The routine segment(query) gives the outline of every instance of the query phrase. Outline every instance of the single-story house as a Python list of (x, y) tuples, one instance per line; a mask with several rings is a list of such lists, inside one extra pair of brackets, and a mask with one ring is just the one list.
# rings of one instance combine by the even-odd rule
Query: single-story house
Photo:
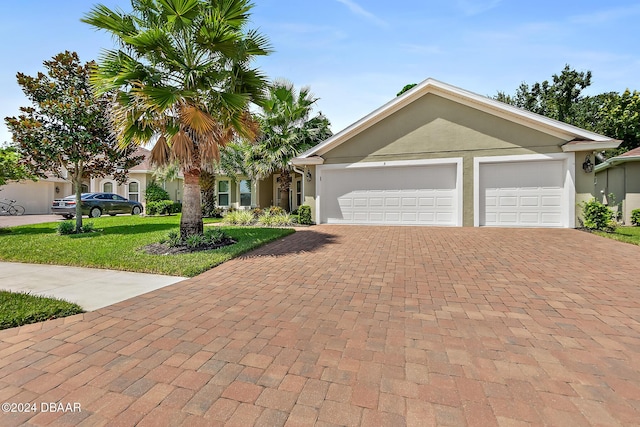
[(620, 214), (620, 219), (626, 224), (631, 224), (631, 212), (635, 209), (640, 209), (640, 148), (636, 148), (621, 155), (609, 159), (595, 167), (596, 191), (596, 198), (602, 202), (617, 210)]
[[(281, 194), (278, 188), (278, 184), (277, 180), (281, 174), (274, 174), (262, 180), (250, 180), (246, 176), (240, 175), (234, 178), (219, 173), (216, 177), (216, 186), (217, 206), (226, 209), (232, 208), (239, 209), (248, 209), (258, 207), (264, 208), (272, 206), (279, 206)], [(289, 197), (289, 205), (292, 211), (302, 204), (302, 183), (303, 179), (301, 175), (294, 173), (292, 176), (292, 180)]]
[[(16, 200), (18, 204), (24, 206), (26, 214), (50, 214), (53, 200), (68, 196), (74, 193), (72, 184), (69, 179), (50, 176), (48, 178), (39, 180), (35, 182), (28, 180), (9, 183), (0, 189), (0, 198)], [(144, 161), (129, 170), (128, 179), (125, 183), (119, 184), (110, 177), (94, 178), (86, 180), (82, 187), (82, 192), (109, 192), (118, 194), (131, 200), (135, 200), (145, 204), (144, 196), (147, 185), (153, 178), (153, 172), (150, 162), (150, 151), (141, 147), (135, 151), (134, 156), (144, 156)], [(159, 183), (169, 194), (172, 200), (180, 201), (182, 196), (183, 177), (179, 176), (174, 180)]]
[(300, 180), (300, 201), (312, 207), (312, 217), (316, 223), (460, 226), (558, 227), (572, 228), (579, 224), (577, 204), (595, 197), (594, 174), (591, 160), (595, 152), (617, 147), (620, 141), (532, 113), (433, 79), (428, 79), (409, 91), (394, 99), (350, 126), (292, 160)]

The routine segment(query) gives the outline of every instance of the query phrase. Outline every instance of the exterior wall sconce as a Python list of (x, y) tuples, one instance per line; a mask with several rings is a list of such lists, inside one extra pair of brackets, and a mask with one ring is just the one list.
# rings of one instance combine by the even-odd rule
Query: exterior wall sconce
[(310, 171), (308, 170), (307, 169), (305, 176), (307, 182), (310, 182), (312, 178), (312, 175)]
[(593, 171), (594, 167), (594, 165), (591, 160), (590, 155), (587, 155), (583, 164), (582, 163), (582, 167), (585, 173), (590, 173)]
[(57, 186), (55, 186), (55, 193), (58, 194), (60, 193), (60, 188)]

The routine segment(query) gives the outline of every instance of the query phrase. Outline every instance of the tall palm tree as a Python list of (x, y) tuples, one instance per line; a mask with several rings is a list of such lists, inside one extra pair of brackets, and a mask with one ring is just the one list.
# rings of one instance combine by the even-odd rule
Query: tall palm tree
[(307, 149), (331, 136), (329, 120), (319, 112), (315, 117), (310, 117), (314, 105), (318, 99), (311, 94), (309, 87), (304, 87), (297, 91), (292, 83), (285, 80), (280, 80), (273, 83), (269, 88), (267, 99), (262, 104), (262, 110), (259, 114), (260, 127), (261, 131), (258, 143), (249, 147), (246, 160), (248, 170), (253, 177), (261, 179), (273, 173), (279, 173), (278, 184), (280, 195), (280, 206), (287, 211), (290, 209), (289, 201), (292, 167), (289, 163), (291, 159)]
[(180, 229), (182, 237), (202, 233), (203, 228), (200, 195), (199, 177), (203, 169), (212, 170), (221, 148), (236, 136), (254, 138), (258, 129), (249, 112), (250, 103), (259, 102), (267, 82), (262, 73), (251, 65), (253, 58), (270, 53), (267, 39), (254, 30), (246, 30), (252, 4), (247, 0), (131, 0), (132, 12), (113, 11), (103, 5), (94, 6), (82, 21), (109, 33), (119, 42), (119, 49), (105, 51), (91, 80), (98, 92), (114, 94), (113, 122), (121, 145), (155, 143), (152, 152), (152, 163), (161, 166), (177, 161), (184, 176), (183, 207)]

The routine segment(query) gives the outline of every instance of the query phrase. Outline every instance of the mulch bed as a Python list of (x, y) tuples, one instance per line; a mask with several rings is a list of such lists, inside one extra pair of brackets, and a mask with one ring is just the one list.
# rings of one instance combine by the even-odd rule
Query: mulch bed
[(228, 238), (217, 244), (213, 245), (202, 245), (194, 248), (190, 248), (186, 246), (179, 246), (171, 247), (167, 244), (159, 243), (150, 244), (141, 248), (145, 253), (153, 255), (172, 255), (205, 251), (212, 250), (237, 243), (234, 239)]

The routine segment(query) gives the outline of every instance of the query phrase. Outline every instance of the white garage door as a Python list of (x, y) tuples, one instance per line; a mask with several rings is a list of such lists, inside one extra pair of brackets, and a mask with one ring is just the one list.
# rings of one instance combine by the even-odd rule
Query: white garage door
[(494, 163), (480, 164), (480, 225), (488, 226), (543, 227), (565, 227), (567, 203), (565, 193), (565, 164), (562, 160)]
[(343, 167), (322, 169), (320, 173), (320, 218), (322, 223), (415, 225), (433, 225), (452, 226), (459, 225), (459, 214), (457, 164), (439, 164), (435, 165), (362, 167), (352, 168)]

